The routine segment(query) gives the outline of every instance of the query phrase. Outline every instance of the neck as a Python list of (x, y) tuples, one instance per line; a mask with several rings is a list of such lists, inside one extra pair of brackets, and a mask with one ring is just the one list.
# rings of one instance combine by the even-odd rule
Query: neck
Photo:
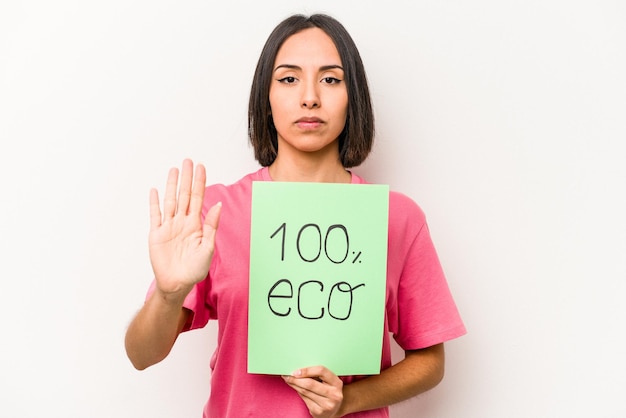
[(324, 162), (298, 159), (298, 161), (286, 158), (280, 158), (280, 152), (273, 164), (269, 166), (269, 171), (271, 178), (275, 181), (306, 182), (341, 183), (349, 183), (353, 180), (351, 174), (343, 167), (338, 159)]

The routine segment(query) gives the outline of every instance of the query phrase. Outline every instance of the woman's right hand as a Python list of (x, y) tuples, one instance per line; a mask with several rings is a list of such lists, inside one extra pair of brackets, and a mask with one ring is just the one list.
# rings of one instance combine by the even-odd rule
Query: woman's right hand
[(150, 193), (150, 218), (149, 253), (157, 288), (164, 296), (183, 300), (193, 286), (207, 276), (212, 257), (221, 208), (221, 202), (215, 205), (208, 211), (203, 224), (201, 215), (206, 181), (206, 173), (203, 165), (197, 165), (193, 175), (193, 162), (187, 158), (183, 163), (179, 189), (178, 184), (179, 171), (176, 167), (169, 170), (163, 205), (163, 214), (161, 211), (157, 189), (152, 189)]

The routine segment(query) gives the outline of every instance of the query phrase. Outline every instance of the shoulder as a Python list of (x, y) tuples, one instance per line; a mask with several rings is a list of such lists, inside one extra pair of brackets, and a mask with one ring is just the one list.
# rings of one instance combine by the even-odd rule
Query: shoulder
[(258, 171), (245, 175), (237, 181), (230, 184), (218, 183), (206, 186), (203, 205), (203, 210), (207, 210), (216, 203), (221, 201), (226, 206), (224, 207), (242, 205), (247, 206), (246, 202), (251, 200), (252, 183), (255, 181), (264, 181), (263, 169), (259, 169)]
[(425, 216), (423, 211), (419, 205), (410, 197), (403, 193), (396, 191), (390, 190), (389, 197), (389, 202), (390, 210), (396, 211), (402, 213), (423, 217)]
[(426, 222), (426, 217), (424, 212), (418, 204), (410, 197), (400, 192), (391, 190), (389, 194), (389, 227), (395, 229), (397, 228), (406, 231), (412, 231), (419, 232)]
[[(390, 190), (389, 195), (389, 222), (390, 232), (396, 232), (411, 233), (415, 234), (421, 230), (426, 223), (426, 219), (425, 214), (419, 205), (410, 196), (398, 191)], [(371, 184), (359, 175), (352, 173), (353, 179), (352, 183), (361, 184)]]
[[(423, 212), (417, 203), (411, 198), (405, 194), (398, 191), (392, 190), (390, 188), (389, 197), (389, 204), (390, 212), (396, 212), (400, 214), (411, 214), (423, 217), (424, 216)], [(351, 171), (352, 177), (352, 184), (376, 184), (369, 182), (359, 175), (358, 175)]]
[(205, 198), (215, 195), (225, 197), (232, 194), (249, 193), (252, 187), (252, 183), (255, 181), (265, 181), (264, 172), (265, 168), (262, 168), (257, 171), (244, 176), (237, 181), (230, 184), (218, 183), (212, 184), (206, 187)]

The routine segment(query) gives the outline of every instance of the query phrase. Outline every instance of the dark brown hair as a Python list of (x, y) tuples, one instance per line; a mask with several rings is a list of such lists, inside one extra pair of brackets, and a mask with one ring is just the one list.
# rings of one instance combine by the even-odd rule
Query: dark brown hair
[(342, 165), (346, 168), (358, 166), (365, 160), (371, 151), (374, 134), (374, 118), (365, 70), (358, 50), (352, 38), (342, 24), (332, 17), (322, 14), (315, 14), (308, 17), (298, 14), (289, 17), (278, 24), (267, 39), (258, 61), (251, 89), (248, 113), (248, 134), (255, 153), (255, 157), (262, 166), (270, 166), (277, 156), (277, 132), (272, 119), (269, 97), (269, 93), (274, 64), (278, 51), (287, 38), (308, 28), (320, 28), (332, 39), (338, 51), (344, 70), (344, 75), (348, 96), (348, 108), (345, 127), (339, 136), (339, 154)]

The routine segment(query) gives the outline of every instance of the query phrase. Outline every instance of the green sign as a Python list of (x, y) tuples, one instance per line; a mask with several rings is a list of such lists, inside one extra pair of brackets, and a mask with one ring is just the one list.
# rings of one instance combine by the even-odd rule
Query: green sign
[(284, 182), (253, 182), (252, 205), (248, 342), (248, 373), (289, 374), (299, 368), (323, 364), (338, 375), (357, 375), (376, 374), (380, 372), (385, 307), (389, 187), (385, 185)]

